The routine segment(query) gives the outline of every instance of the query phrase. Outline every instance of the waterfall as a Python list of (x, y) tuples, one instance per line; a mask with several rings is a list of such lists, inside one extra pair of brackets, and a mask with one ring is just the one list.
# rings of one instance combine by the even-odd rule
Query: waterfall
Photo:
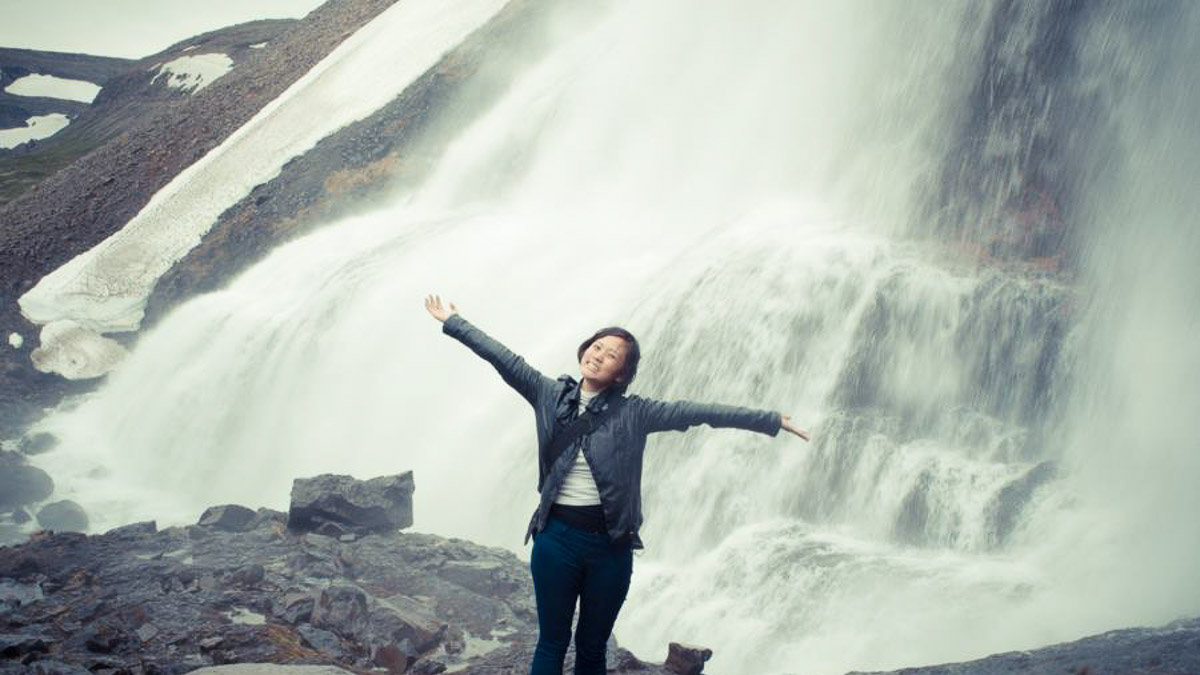
[(532, 415), (488, 366), (441, 333), (420, 302), (434, 291), (548, 375), (578, 372), (573, 348), (598, 326), (620, 323), (640, 337), (645, 357), (633, 393), (780, 409), (814, 431), (813, 443), (708, 428), (653, 437), (646, 451), (644, 541), (616, 638), (644, 658), (656, 658), (668, 639), (709, 645), (718, 671), (834, 673), (972, 658), (1138, 623), (1161, 623), (1200, 610), (1197, 441), (1190, 429), (1200, 372), (1196, 169), (1200, 99), (1190, 67), (1200, 56), (1200, 12), (1189, 5), (959, 3), (949, 6), (665, 0), (622, 4), (562, 28), (558, 45), (452, 141), (427, 183), (378, 210), (334, 223), (280, 248), (225, 288), (185, 303), (148, 332), (101, 390), (40, 424), (63, 439), (59, 449), (36, 459), (92, 516), (95, 529), (152, 517), (162, 525), (193, 522), (205, 506), (225, 501), (285, 508), (292, 478), (324, 472), (369, 476), (414, 469), (416, 529), (517, 549), (536, 496)]

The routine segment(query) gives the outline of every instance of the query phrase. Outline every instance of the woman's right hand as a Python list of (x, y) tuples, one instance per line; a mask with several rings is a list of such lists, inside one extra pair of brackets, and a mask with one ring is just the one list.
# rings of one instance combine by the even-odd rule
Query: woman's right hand
[(428, 295), (425, 300), (425, 306), (428, 312), (438, 321), (443, 322), (452, 315), (458, 312), (453, 303), (449, 303), (449, 308), (448, 310), (443, 307), (440, 296), (436, 295)]

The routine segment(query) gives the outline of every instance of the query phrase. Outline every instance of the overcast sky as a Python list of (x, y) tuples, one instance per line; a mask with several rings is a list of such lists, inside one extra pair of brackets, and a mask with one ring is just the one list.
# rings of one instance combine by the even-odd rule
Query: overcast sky
[(0, 46), (28, 48), (138, 58), (157, 52), (185, 38), (221, 27), (263, 18), (300, 18), (321, 4), (324, 0), (0, 0)]

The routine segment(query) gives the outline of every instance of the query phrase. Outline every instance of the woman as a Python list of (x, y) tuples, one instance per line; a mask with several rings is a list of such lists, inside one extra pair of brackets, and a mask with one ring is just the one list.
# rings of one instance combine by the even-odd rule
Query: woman
[(699, 424), (747, 429), (775, 436), (781, 428), (808, 441), (809, 433), (792, 425), (788, 416), (763, 410), (683, 401), (669, 402), (624, 395), (637, 372), (641, 352), (635, 338), (626, 330), (612, 326), (596, 332), (579, 346), (580, 381), (566, 375), (553, 380), (461, 317), (452, 303), (445, 310), (439, 296), (431, 295), (424, 300), (427, 311), (443, 324), (443, 332), (457, 339), (493, 365), (506, 381), (534, 407), (539, 451), (539, 502), (525, 536), (534, 540), (531, 563), (540, 633), (531, 668), (532, 675), (561, 674), (571, 635), (571, 624), (578, 599), (579, 617), (575, 635), (577, 675), (601, 675), (606, 672), (606, 645), (631, 580), (633, 550), (643, 547), (637, 532), (642, 522), (640, 489), (643, 451), (648, 433), (669, 430), (682, 431)]

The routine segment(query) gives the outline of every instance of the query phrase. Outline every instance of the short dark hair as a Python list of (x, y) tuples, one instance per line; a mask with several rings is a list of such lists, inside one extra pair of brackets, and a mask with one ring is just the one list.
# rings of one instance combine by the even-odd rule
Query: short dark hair
[(608, 336), (615, 336), (623, 339), (628, 345), (624, 364), (620, 376), (622, 381), (613, 383), (612, 387), (623, 393), (631, 383), (636, 375), (640, 359), (640, 347), (635, 337), (626, 329), (615, 326), (609, 326), (598, 330), (590, 337), (581, 343), (577, 351), (577, 361), (581, 361), (586, 350), (598, 339)]

